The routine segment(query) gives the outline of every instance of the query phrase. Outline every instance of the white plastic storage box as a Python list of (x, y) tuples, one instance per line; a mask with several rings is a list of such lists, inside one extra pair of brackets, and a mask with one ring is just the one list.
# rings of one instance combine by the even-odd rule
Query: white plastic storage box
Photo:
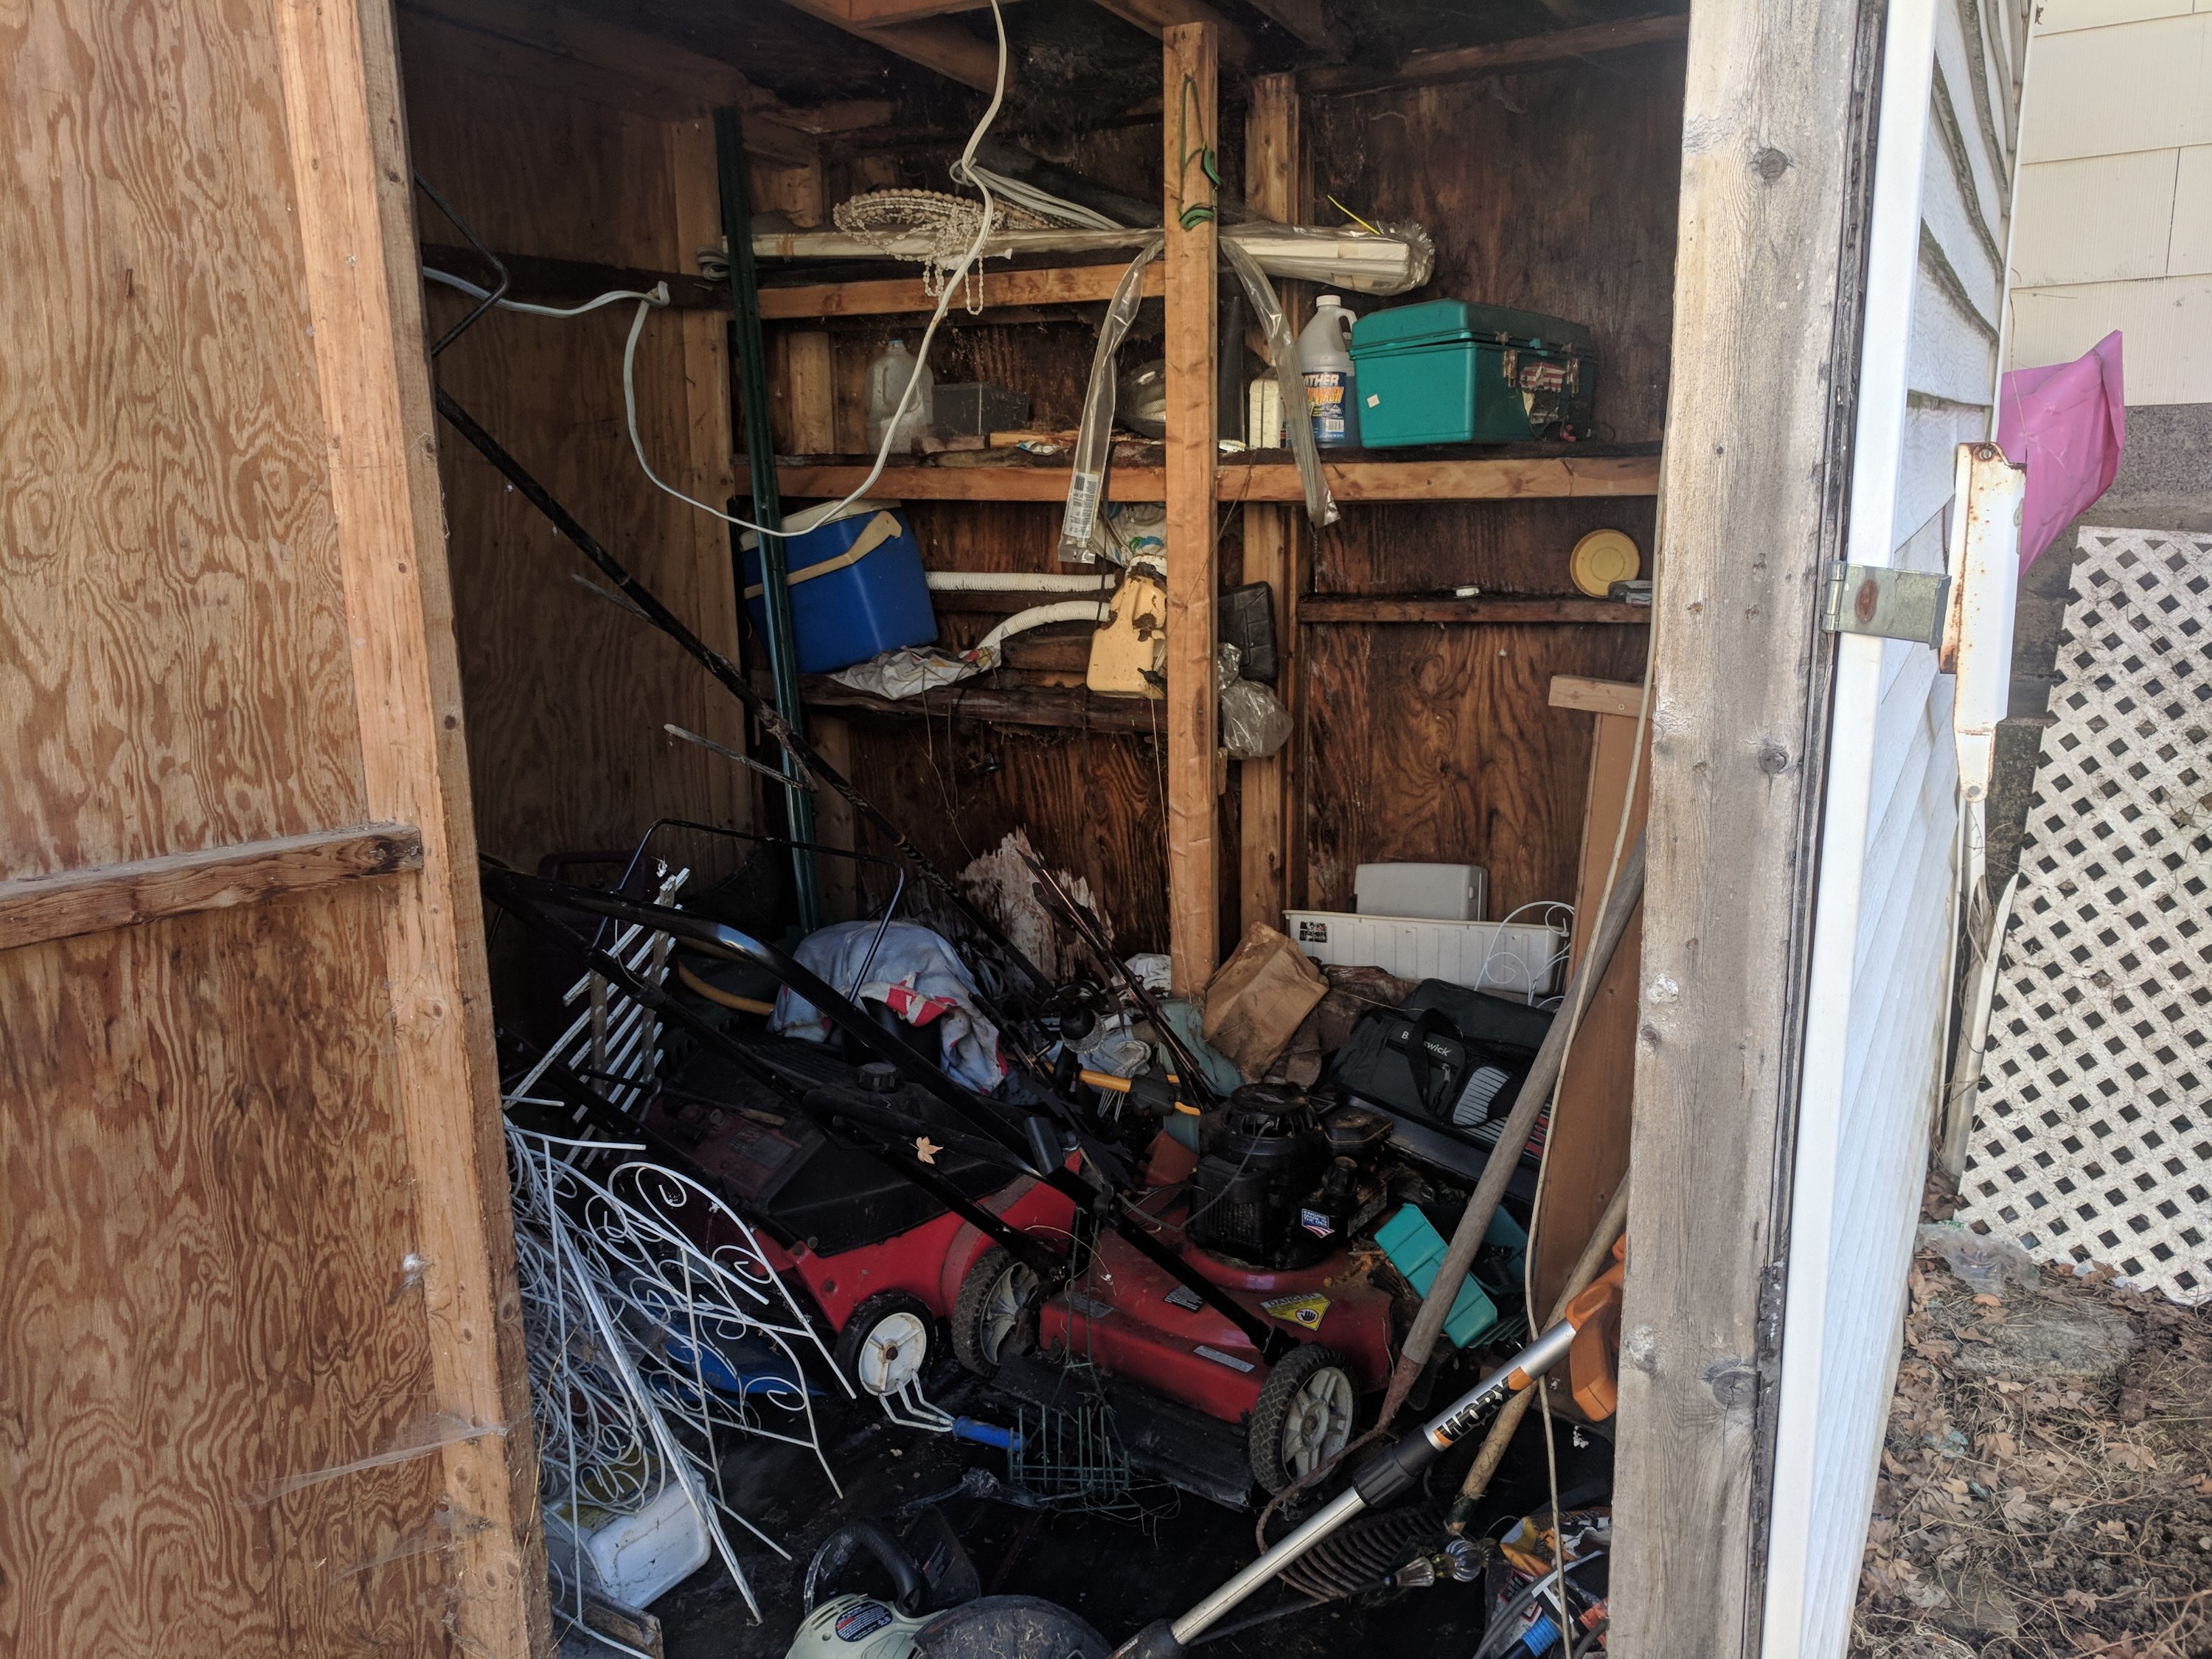
[(1486, 916), (1486, 871), (1474, 865), (1426, 862), (1376, 862), (1358, 865), (1354, 879), (1355, 908), (1362, 915), (1459, 921), (1480, 921)]
[(713, 1550), (707, 1529), (681, 1482), (665, 1480), (657, 1495), (635, 1512), (609, 1511), (586, 1503), (547, 1510), (546, 1541), (555, 1567), (565, 1575), (577, 1571), (579, 1531), (586, 1583), (628, 1607), (643, 1608), (707, 1563)]
[(1285, 912), (1287, 933), (1304, 952), (1325, 965), (1374, 966), (1408, 981), (1434, 978), (1468, 988), (1534, 996), (1550, 995), (1559, 988), (1569, 943), (1568, 933), (1549, 927), (1473, 921), (1460, 922), (1332, 912), (1294, 910)]

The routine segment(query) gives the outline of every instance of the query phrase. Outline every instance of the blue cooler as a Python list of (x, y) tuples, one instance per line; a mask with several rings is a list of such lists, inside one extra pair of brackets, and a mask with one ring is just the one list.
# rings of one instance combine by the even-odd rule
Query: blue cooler
[[(899, 647), (933, 643), (939, 635), (917, 542), (890, 503), (863, 500), (826, 519), (819, 507), (790, 516), (783, 542), (799, 670), (801, 673), (828, 673)], [(757, 533), (747, 532), (741, 538), (744, 595), (755, 631), (766, 638), (766, 614)]]

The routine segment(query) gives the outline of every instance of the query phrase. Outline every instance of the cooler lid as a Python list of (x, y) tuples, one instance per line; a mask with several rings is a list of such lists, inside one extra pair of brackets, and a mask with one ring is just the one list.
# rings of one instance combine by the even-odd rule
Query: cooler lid
[(1548, 346), (1588, 350), (1592, 343), (1589, 328), (1577, 323), (1505, 307), (1448, 300), (1389, 308), (1369, 313), (1355, 321), (1351, 348), (1355, 356), (1464, 341), (1491, 343), (1522, 347)]
[[(895, 500), (866, 498), (846, 504), (841, 511), (836, 501), (825, 502), (785, 515), (783, 534), (787, 541), (826, 525), (856, 517), (871, 516), (880, 511), (896, 511), (902, 504)], [(746, 552), (757, 551), (759, 540), (757, 532), (746, 531), (740, 535), (740, 548)]]

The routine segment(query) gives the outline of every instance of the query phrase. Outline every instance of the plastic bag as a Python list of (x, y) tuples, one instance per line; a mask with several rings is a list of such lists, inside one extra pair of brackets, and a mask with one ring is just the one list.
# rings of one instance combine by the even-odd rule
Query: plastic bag
[(1231, 268), (1238, 276), (1258, 323), (1269, 343), (1269, 351), (1280, 392), (1291, 446), (1300, 475), (1309, 521), (1316, 529), (1335, 523), (1340, 516), (1322, 473), (1311, 420), (1302, 417), (1308, 406), (1304, 375), (1296, 340), (1273, 289), (1255, 260), (1237, 241), (1224, 239), (1219, 245)]
[(1978, 1292), (2000, 1293), (2008, 1278), (2029, 1288), (2039, 1283), (2039, 1273), (2030, 1254), (2016, 1242), (1996, 1234), (1978, 1234), (1955, 1223), (1929, 1223), (1918, 1228), (1919, 1247), (1934, 1250), (1961, 1282)]
[[(1058, 545), (1060, 559), (1086, 565), (1097, 562), (1098, 514), (1104, 497), (1117, 396), (1115, 356), (1141, 305), (1143, 269), (1164, 251), (1164, 233), (1147, 240), (1121, 277), (1100, 333), (1089, 379)], [(1306, 397), (1295, 338), (1263, 269), (1237, 238), (1225, 236), (1218, 243), (1223, 256), (1237, 276), (1269, 344), (1285, 411), (1306, 409)], [(1340, 515), (1325, 483), (1309, 421), (1288, 419), (1291, 447), (1299, 470), (1309, 520), (1317, 529), (1336, 522)], [(1335, 243), (1333, 233), (1306, 233)]]
[(1164, 251), (1164, 231), (1147, 238), (1120, 279), (1101, 330), (1087, 386), (1059, 542), (1059, 555), (1063, 561), (1088, 564), (1097, 561), (1094, 540), (1109, 459), (1116, 392), (1115, 356), (1141, 306), (1144, 268)]
[(1217, 648), (1217, 683), (1218, 689), (1221, 742), (1231, 757), (1241, 761), (1268, 757), (1281, 749), (1292, 733), (1293, 721), (1274, 692), (1263, 684), (1241, 678), (1241, 654), (1237, 647), (1224, 641)]

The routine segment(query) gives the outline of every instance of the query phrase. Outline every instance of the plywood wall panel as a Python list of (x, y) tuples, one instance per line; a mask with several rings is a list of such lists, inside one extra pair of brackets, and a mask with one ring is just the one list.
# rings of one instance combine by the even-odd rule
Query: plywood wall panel
[[(673, 813), (718, 823), (748, 823), (751, 791), (738, 768), (661, 730), (668, 721), (742, 747), (744, 726), (734, 702), (657, 632), (570, 580), (595, 572), (465, 443), (441, 430), (441, 457), (477, 832), (485, 851), (527, 866), (550, 851), (629, 846), (654, 818)], [(419, 60), (406, 64), (410, 134), (416, 165), (495, 248), (659, 268), (688, 267), (702, 222), (719, 222), (713, 170), (682, 129)], [(734, 656), (739, 643), (726, 530), (720, 522), (659, 491), (642, 475), (628, 441), (621, 379), (623, 349), (635, 310), (625, 304), (571, 320), (500, 313), (486, 318), (436, 360), (435, 378), (708, 642)], [(635, 363), (641, 435), (657, 471), (672, 483), (719, 506), (731, 489), (726, 366), (720, 332), (693, 316), (649, 316)], [(465, 300), (437, 288), (428, 293), (434, 335), (464, 314)], [(426, 238), (435, 232), (436, 211), (424, 204), (418, 212)]]
[(436, 1409), (422, 1292), (402, 1265), (417, 1234), (396, 1091), (381, 939), (392, 891), (354, 886), (13, 951), (0, 975), (0, 1648), (21, 1659), (81, 1653), (264, 1656), (448, 1652), (447, 1529), (434, 1517), (443, 1481), (436, 1454), (270, 1496), (295, 1478), (406, 1445)]
[(1305, 830), (1309, 852), (1308, 906), (1352, 909), (1353, 874), (1359, 862), (1394, 860), (1474, 862), (1487, 868), (1492, 917), (1523, 903), (1573, 899), (1591, 745), (1588, 717), (1548, 706), (1550, 680), (1560, 674), (1624, 682), (1640, 679), (1645, 642), (1642, 629), (1505, 625), (1455, 627), (1407, 625), (1370, 628), (1316, 627), (1306, 632)]
[(1313, 591), (1318, 593), (1437, 593), (1474, 584), (1486, 595), (1580, 597), (1568, 574), (1569, 557), (1577, 539), (1594, 529), (1613, 527), (1632, 535), (1644, 556), (1644, 574), (1650, 575), (1656, 502), (1650, 498), (1624, 499), (1407, 503), (1351, 508), (1340, 523), (1314, 538)]
[[(954, 872), (1020, 828), (1047, 864), (1088, 880), (1121, 951), (1165, 951), (1168, 942), (1164, 803), (1164, 711), (1159, 738), (992, 726), (972, 720), (854, 720), (851, 728), (855, 782), (887, 808), (933, 861)], [(862, 826), (862, 849), (885, 852)]]
[(1601, 365), (1597, 408), (1599, 436), (1626, 441), (1657, 438), (1665, 412), (1680, 146), (1684, 48), (1669, 45), (1467, 82), (1315, 100), (1304, 124), (1311, 198), (1335, 222), (1330, 194), (1370, 221), (1413, 219), (1426, 226), (1437, 247), (1432, 283), (1405, 299), (1375, 301), (1352, 295), (1354, 310), (1437, 297), (1505, 304), (1582, 321), (1593, 328)]
[[(361, 821), (364, 788), (349, 755), (355, 718), (318, 405), (272, 27), (258, 8), (222, 23), (185, 8), (154, 37), (133, 13), (108, 6), (45, 4), (0, 33), (0, 116), (8, 160), (0, 168), (0, 262), (14, 302), (0, 302), (0, 868), (15, 876), (206, 848)], [(285, 790), (264, 787), (272, 770), (289, 774)], [(178, 156), (210, 158), (184, 174)]]

